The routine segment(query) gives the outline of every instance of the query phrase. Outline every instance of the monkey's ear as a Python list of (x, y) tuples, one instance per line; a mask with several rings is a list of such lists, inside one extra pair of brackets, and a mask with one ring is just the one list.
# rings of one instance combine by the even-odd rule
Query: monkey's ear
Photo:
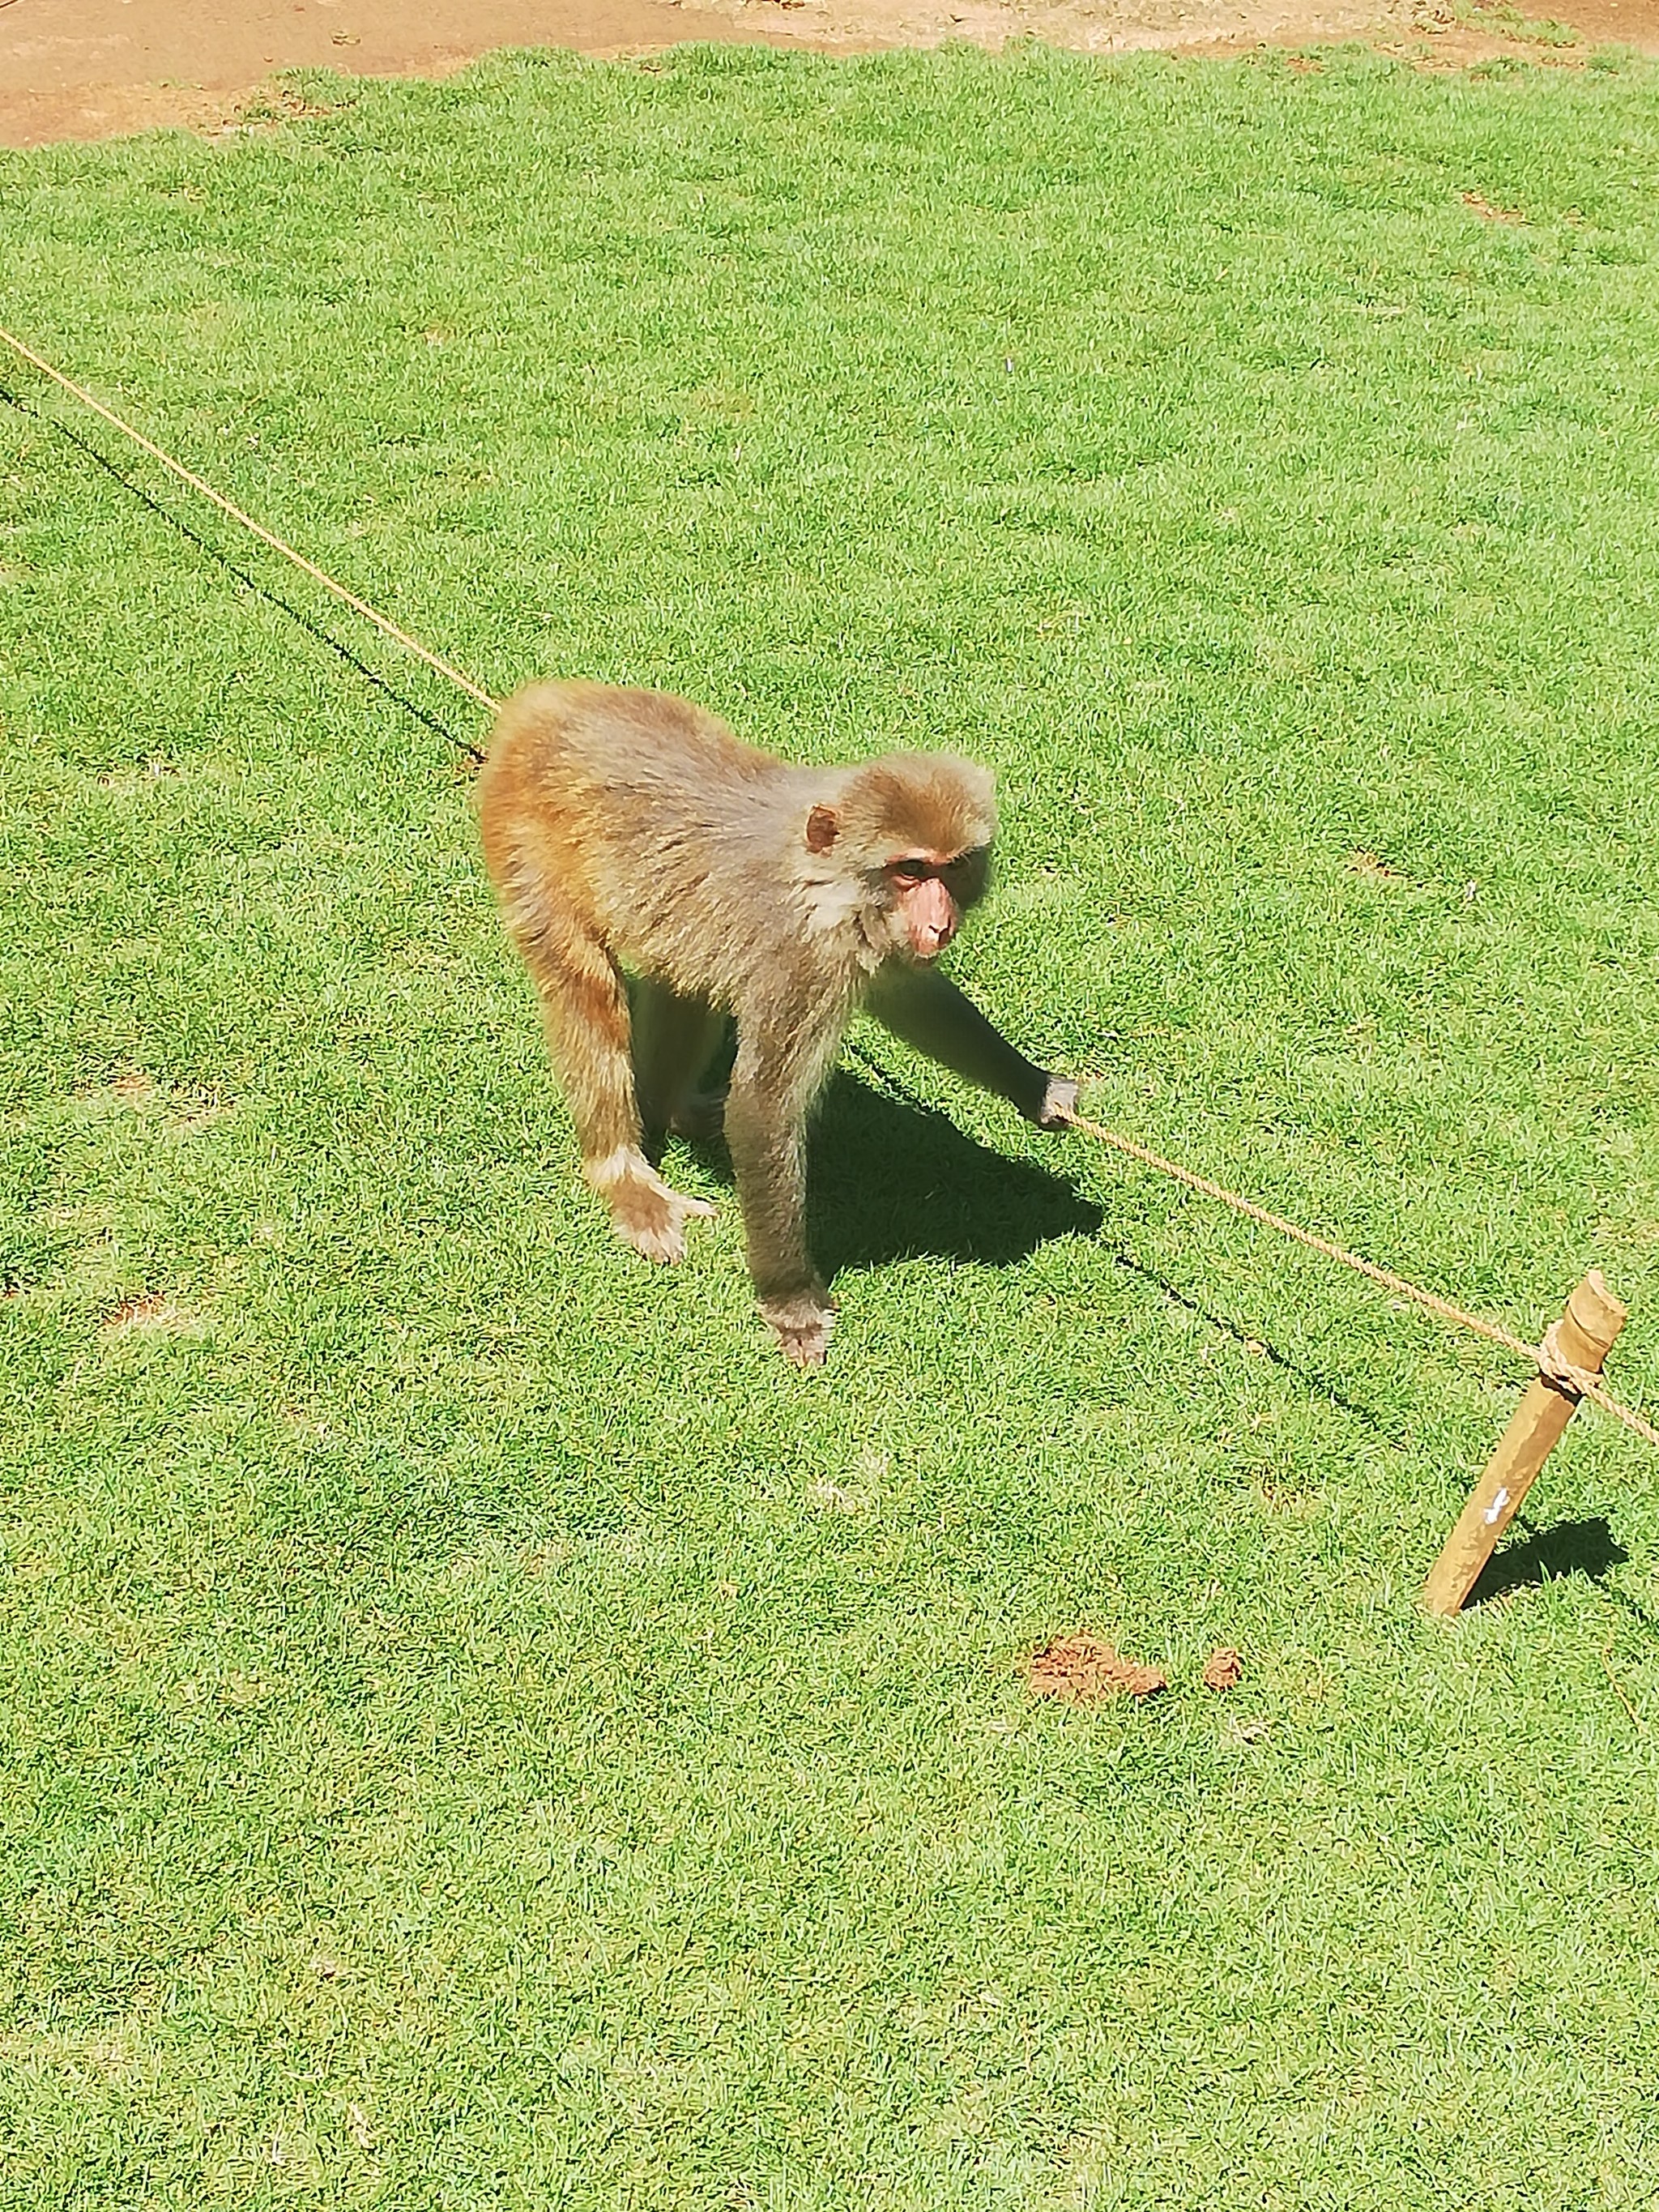
[(805, 834), (807, 848), (815, 854), (824, 854), (831, 848), (839, 832), (840, 823), (835, 809), (820, 803), (813, 806), (807, 817)]

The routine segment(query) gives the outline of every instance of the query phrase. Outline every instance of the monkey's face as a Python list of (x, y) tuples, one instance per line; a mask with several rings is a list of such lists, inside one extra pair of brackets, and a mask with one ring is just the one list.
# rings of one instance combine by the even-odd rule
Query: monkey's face
[(897, 952), (923, 965), (937, 958), (957, 933), (963, 914), (983, 894), (988, 872), (988, 848), (956, 854), (911, 850), (889, 860), (881, 870)]
[[(909, 788), (918, 772), (897, 773), (904, 757), (895, 756), (860, 773), (870, 791), (854, 787), (853, 804), (813, 805), (805, 825), (805, 848), (825, 866), (824, 885), (835, 884), (856, 913), (860, 932), (878, 957), (927, 965), (937, 958), (954, 937), (964, 912), (983, 895), (988, 881), (992, 817), (988, 800), (968, 805), (976, 795), (957, 788), (971, 773), (964, 764), (945, 760), (942, 770), (923, 756), (921, 767), (941, 787), (936, 792), (924, 776), (919, 792)], [(955, 848), (926, 842), (935, 819), (947, 835), (970, 823), (982, 842)]]

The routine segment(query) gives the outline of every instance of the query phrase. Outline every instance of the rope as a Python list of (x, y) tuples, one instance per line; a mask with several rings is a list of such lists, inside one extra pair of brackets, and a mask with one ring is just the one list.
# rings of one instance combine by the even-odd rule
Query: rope
[[(1559, 1322), (1552, 1326), (1539, 1346), (1528, 1346), (1519, 1337), (1231, 1190), (1209, 1178), (1164, 1158), (1130, 1138), (1076, 1114), (1068, 1114), (1067, 1125), (1196, 1192), (1328, 1258), (1445, 1321), (1491, 1341), (1534, 1367), (1547, 1382), (1576, 1399), (1586, 1397), (1657, 1449), (1659, 1430), (1608, 1392), (1595, 1374), (1566, 1360), (1559, 1348)], [(493, 714), (501, 703), (454, 667), (261, 524), (0, 325), (0, 342), (127, 437), (172, 473)]]
[(457, 732), (295, 604), (231, 558), (192, 525), (173, 511), (134, 477), (119, 467), (90, 440), (0, 383), (0, 402), (45, 427), (74, 447), (253, 595), (273, 606), (413, 718), (481, 766), (483, 752)]
[(1133, 1139), (1079, 1115), (1066, 1115), (1067, 1126), (1135, 1159), (1139, 1163), (1355, 1272), (1442, 1319), (1500, 1346), (1535, 1367), (1544, 1380), (1571, 1396), (1588, 1398), (1654, 1446), (1659, 1449), (1659, 1430), (1608, 1392), (1595, 1374), (1566, 1360), (1559, 1346), (1559, 1322), (1553, 1324), (1540, 1345), (1530, 1346), (1516, 1334), (1297, 1224), (1204, 1176), (1160, 1156)]
[(27, 362), (131, 440), (170, 472), (325, 587), (493, 714), (501, 703), (461, 672), (264, 526), (25, 344), (9, 331), (0, 326), (0, 339)]

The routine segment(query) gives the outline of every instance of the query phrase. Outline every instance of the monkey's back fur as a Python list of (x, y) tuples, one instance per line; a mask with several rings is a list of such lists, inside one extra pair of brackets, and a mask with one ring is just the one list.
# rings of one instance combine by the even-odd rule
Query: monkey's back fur
[[(519, 691), (502, 708), (478, 785), (481, 836), (509, 927), (522, 943), (538, 939), (550, 954), (574, 924), (632, 972), (739, 1014), (765, 1000), (797, 996), (803, 966), (850, 1000), (891, 948), (872, 940), (866, 922), (873, 886), (890, 853), (908, 844), (955, 853), (989, 846), (996, 825), (991, 779), (984, 770), (950, 755), (892, 754), (854, 768), (796, 767), (740, 741), (720, 719), (673, 695), (583, 684), (538, 684)], [(837, 823), (833, 848), (820, 854), (808, 845), (805, 824), (816, 807), (832, 809)]]

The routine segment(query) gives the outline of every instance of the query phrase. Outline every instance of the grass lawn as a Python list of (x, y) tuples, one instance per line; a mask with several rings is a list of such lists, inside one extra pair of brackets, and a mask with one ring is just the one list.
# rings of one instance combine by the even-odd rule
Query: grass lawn
[[(1453, 1627), (1419, 1616), (1417, 1587), (1523, 1380), (1510, 1362), (1080, 1141), (1049, 1140), (872, 1037), (899, 1095), (848, 1065), (815, 1142), (816, 1241), (843, 1304), (828, 1370), (791, 1371), (753, 1319), (730, 1194), (689, 1158), (676, 1177), (726, 1201), (677, 1274), (636, 1262), (583, 1193), (526, 988), (486, 895), (461, 757), (37, 420), (0, 406), (0, 2206), (21, 2208), (841, 2208), (1583, 2212), (1651, 2204), (1659, 2123), (1659, 1461), (1589, 1412), (1553, 1459), (1494, 1594)], [(954, 744), (998, 769), (1006, 821), (1000, 890), (953, 964), (1032, 1054), (1085, 1074), (1095, 1113), (1528, 1333), (1593, 1263), (1635, 1307), (1613, 1380), (1659, 1404), (1659, 74), (1633, 66), (1424, 78), (1371, 59), (1109, 66), (1034, 51), (852, 60), (698, 51), (635, 64), (504, 59), (436, 87), (315, 82), (235, 137), (68, 147), (0, 160), (3, 320), (495, 690), (547, 672), (676, 686), (801, 757)], [(463, 736), (480, 718), (21, 370), (0, 380), (78, 432)], [(1170, 1694), (1081, 1713), (1030, 1698), (1022, 1655), (1078, 1624), (1170, 1670)], [(1246, 1669), (1226, 1697), (1197, 1681), (1220, 1643)]]

